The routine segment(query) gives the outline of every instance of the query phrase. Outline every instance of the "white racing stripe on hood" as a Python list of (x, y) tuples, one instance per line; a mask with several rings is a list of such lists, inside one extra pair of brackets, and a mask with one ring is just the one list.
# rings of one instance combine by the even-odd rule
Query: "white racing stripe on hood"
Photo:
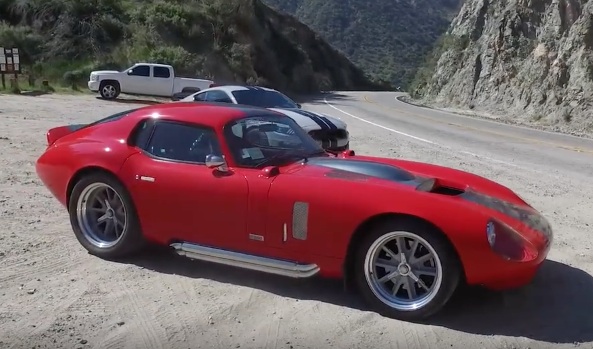
[(310, 111), (306, 112), (314, 114), (325, 119), (336, 126), (339, 129), (347, 129), (347, 124), (343, 121), (340, 119), (328, 115)]
[(302, 128), (308, 131), (318, 129), (322, 129), (314, 120), (309, 117), (293, 111), (285, 109), (277, 108), (268, 108), (281, 113), (291, 118)]
[(294, 119), (300, 126), (309, 130), (316, 129), (332, 130), (338, 129), (342, 129), (346, 130), (348, 126), (344, 122), (337, 118), (322, 114), (301, 109), (289, 109), (269, 108), (282, 113)]

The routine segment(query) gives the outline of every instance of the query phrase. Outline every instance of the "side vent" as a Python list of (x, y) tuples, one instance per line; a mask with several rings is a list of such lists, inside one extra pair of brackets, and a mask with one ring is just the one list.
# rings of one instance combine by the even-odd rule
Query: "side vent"
[(300, 240), (307, 240), (308, 210), (309, 204), (305, 202), (295, 202), (293, 207), (292, 228), (292, 234), (293, 238)]

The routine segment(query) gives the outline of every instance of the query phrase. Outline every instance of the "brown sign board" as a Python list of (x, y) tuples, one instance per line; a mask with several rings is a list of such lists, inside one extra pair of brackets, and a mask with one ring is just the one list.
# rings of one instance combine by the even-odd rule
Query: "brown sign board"
[(0, 74), (17, 74), (21, 73), (21, 66), (20, 61), (19, 52), (18, 48), (10, 48), (0, 47)]

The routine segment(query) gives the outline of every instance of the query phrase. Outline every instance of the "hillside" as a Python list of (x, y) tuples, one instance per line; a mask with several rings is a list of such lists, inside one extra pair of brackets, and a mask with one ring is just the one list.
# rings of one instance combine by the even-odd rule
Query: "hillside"
[(442, 45), (435, 50), (434, 58), (419, 77), (414, 89), (415, 94), (434, 105), (460, 107), (506, 115), (516, 121), (552, 126), (556, 128), (579, 133), (593, 133), (593, 2), (585, 0), (565, 0), (538, 2), (523, 0), (514, 0), (503, 2), (483, 0), (471, 0), (466, 3), (453, 23)]
[(336, 89), (344, 90), (377, 88), (359, 68), (321, 39), (310, 29), (290, 16), (276, 12), (257, 0), (143, 0), (0, 0), (0, 46), (16, 46), (20, 48), (23, 62), (30, 71), (43, 78), (86, 81), (90, 70), (102, 68), (124, 68), (138, 61), (146, 61), (172, 64), (180, 75), (212, 78), (217, 81), (254, 83), (297, 93)]
[(446, 31), (452, 18), (457, 14), (462, 0), (330, 0), (264, 0), (268, 5), (292, 14), (316, 31), (331, 44), (346, 54), (352, 61), (374, 77), (386, 80), (405, 89), (414, 76), (417, 68), (440, 35)]

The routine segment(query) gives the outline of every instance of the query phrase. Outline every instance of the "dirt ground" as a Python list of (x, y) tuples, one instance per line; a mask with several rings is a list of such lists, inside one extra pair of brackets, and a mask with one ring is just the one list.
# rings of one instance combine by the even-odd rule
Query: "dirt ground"
[[(127, 264), (105, 261), (87, 254), (73, 236), (66, 212), (41, 184), (35, 173), (34, 163), (45, 147), (45, 133), (49, 128), (70, 123), (88, 122), (138, 105), (128, 103), (103, 101), (91, 96), (46, 96), (32, 97), (0, 95), (0, 292), (0, 348), (326, 348), (593, 348), (593, 237), (593, 186), (579, 177), (569, 178), (526, 171), (429, 146), (423, 147), (365, 123), (340, 115), (349, 125), (353, 146), (359, 153), (410, 158), (464, 169), (499, 181), (517, 191), (550, 219), (557, 233), (550, 256), (531, 286), (510, 292), (494, 293), (477, 290), (461, 292), (444, 312), (428, 324), (416, 324), (387, 319), (367, 310), (354, 295), (343, 294), (339, 281), (298, 281), (189, 260), (160, 251), (148, 253)], [(335, 114), (328, 106), (304, 104), (305, 108)]]

